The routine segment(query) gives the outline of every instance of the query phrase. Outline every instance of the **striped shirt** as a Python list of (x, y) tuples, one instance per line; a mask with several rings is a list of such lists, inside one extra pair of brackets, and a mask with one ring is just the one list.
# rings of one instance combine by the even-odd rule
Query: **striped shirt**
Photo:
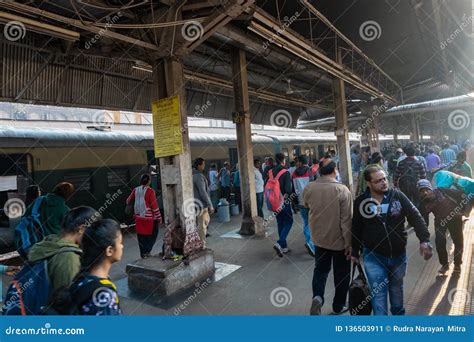
[(455, 151), (449, 148), (442, 150), (440, 154), (441, 163), (444, 164), (448, 164), (456, 161), (456, 155)]
[(394, 185), (398, 187), (398, 183), (401, 176), (408, 172), (408, 168), (412, 168), (416, 177), (416, 181), (422, 179), (426, 179), (426, 172), (424, 164), (420, 161), (415, 158), (417, 157), (408, 157), (400, 161), (398, 164), (393, 177)]

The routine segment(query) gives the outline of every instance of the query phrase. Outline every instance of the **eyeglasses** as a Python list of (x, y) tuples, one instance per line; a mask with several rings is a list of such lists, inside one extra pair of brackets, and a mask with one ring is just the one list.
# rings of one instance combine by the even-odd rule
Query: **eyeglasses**
[(377, 184), (379, 184), (383, 182), (388, 182), (387, 178), (385, 177), (374, 181), (370, 181), (370, 183)]

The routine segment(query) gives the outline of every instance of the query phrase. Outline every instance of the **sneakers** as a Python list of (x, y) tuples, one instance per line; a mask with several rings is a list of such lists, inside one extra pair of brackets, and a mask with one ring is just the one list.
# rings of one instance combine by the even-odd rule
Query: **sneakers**
[(438, 274), (441, 275), (445, 275), (449, 270), (449, 264), (445, 264), (447, 265), (444, 265), (439, 269)]
[(319, 296), (315, 296), (312, 301), (311, 307), (310, 310), (310, 315), (321, 315), (321, 311), (322, 305), (323, 302), (321, 297)]
[(345, 306), (340, 310), (339, 311), (333, 310), (331, 314), (332, 315), (340, 315), (345, 313), (350, 309), (346, 306)]
[(453, 274), (460, 274), (461, 272), (461, 265), (455, 265), (453, 269)]
[(283, 254), (287, 254), (290, 250), (287, 248), (282, 248), (282, 250)]
[(276, 252), (279, 257), (283, 257), (283, 253), (284, 253), (282, 248), (281, 247), (278, 243), (275, 243), (273, 247), (273, 248)]
[(308, 243), (306, 243), (305, 246), (310, 256), (315, 257), (315, 254), (314, 247), (313, 247)]

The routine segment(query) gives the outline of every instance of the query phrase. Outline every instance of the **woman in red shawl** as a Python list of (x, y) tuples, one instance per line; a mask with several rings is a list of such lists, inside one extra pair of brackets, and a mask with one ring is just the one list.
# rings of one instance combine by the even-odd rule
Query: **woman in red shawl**
[(158, 233), (158, 225), (162, 223), (161, 215), (157, 203), (155, 191), (150, 187), (151, 181), (151, 176), (148, 174), (144, 174), (140, 180), (140, 185), (134, 189), (126, 201), (127, 205), (133, 204), (134, 208), (134, 216), (141, 257), (145, 259), (151, 256), (151, 251), (156, 241)]

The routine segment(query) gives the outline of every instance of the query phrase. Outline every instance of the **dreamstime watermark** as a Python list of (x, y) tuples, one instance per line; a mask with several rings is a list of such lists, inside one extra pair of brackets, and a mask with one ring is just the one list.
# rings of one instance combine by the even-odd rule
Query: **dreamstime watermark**
[(17, 198), (13, 198), (8, 200), (7, 200), (4, 206), (4, 212), (7, 217), (11, 219), (15, 219), (21, 217), (25, 212), (26, 208), (25, 204), (21, 199)]
[(295, 193), (290, 194), (292, 195), (287, 196), (284, 200), (282, 207), (277, 211), (272, 213), (270, 216), (265, 218), (263, 224), (264, 227), (267, 227), (276, 217), (280, 212), (282, 209), (284, 205), (289, 205), (294, 202), (294, 201), (297, 196), (297, 194)]
[(372, 198), (365, 198), (359, 205), (359, 211), (362, 217), (368, 219), (376, 217), (379, 213), (381, 209), (380, 204), (376, 199)]
[(474, 194), (470, 193), (470, 194), (466, 196), (467, 195), (463, 194), (463, 200), (451, 211), (449, 215), (448, 215), (443, 219), (441, 221), (440, 225), (443, 227), (449, 222), (456, 216), (458, 216), (463, 213), (463, 211), (467, 204), (474, 198)]
[[(27, 282), (23, 283), (18, 282), (18, 286), (17, 291), (19, 292), (14, 293), (9, 299), (9, 300), (4, 303), (4, 311), (8, 311), (9, 310), (13, 307), (17, 307), (17, 303), (20, 299), (20, 295), (25, 292), (28, 288), (32, 286), (35, 282), (33, 278), (29, 278)], [(0, 286), (1, 284), (1, 279), (0, 281)]]
[(110, 306), (115, 303), (116, 303), (116, 295), (114, 290), (107, 287), (99, 287), (93, 292), (92, 297), (93, 304), (98, 307), (102, 308)]
[(191, 21), (187, 22), (182, 26), (181, 33), (184, 39), (190, 42), (193, 42), (202, 37), (204, 33), (204, 29), (201, 23), (197, 21)]
[[(445, 40), (440, 43), (440, 48), (443, 50), (456, 39), (457, 36), (466, 30), (469, 26), (470, 24), (472, 27), (472, 21), (473, 23), (474, 16), (467, 17), (465, 13), (462, 18), (462, 21), (458, 28)], [(473, 37), (473, 33), (467, 33), (468, 37)]]
[(373, 111), (369, 118), (366, 119), (362, 125), (361, 125), (357, 128), (357, 132), (360, 133), (367, 128), (371, 126), (377, 117), (386, 112), (389, 108), (387, 103), (385, 103), (379, 106), (375, 105), (372, 107)]
[(115, 120), (113, 116), (110, 112), (101, 110), (99, 110), (92, 115), (92, 120), (93, 124), (102, 127), (108, 127), (112, 128), (115, 122)]
[(121, 12), (117, 12), (112, 18), (108, 17), (106, 18), (107, 20), (103, 28), (102, 28), (96, 33), (94, 37), (89, 40), (85, 43), (85, 49), (89, 49), (104, 36), (111, 26), (117, 22), (122, 16), (123, 15)]
[(44, 327), (36, 328), (17, 328), (10, 326), (5, 329), (5, 334), (8, 335), (85, 335), (85, 328), (52, 328), (51, 323), (44, 323)]
[(470, 124), (470, 117), (469, 115), (466, 111), (458, 109), (451, 112), (448, 117), (448, 124), (451, 129), (456, 130), (461, 130), (467, 128)]
[(357, 306), (356, 308), (351, 309), (351, 315), (356, 315), (368, 305), (372, 301), (373, 297), (383, 290), (384, 287), (387, 287), (388, 283), (388, 279), (386, 277), (382, 282), (378, 284), (376, 283), (373, 284), (373, 287), (369, 295), (364, 298)]
[(291, 126), (293, 121), (291, 115), (288, 111), (283, 109), (280, 109), (273, 112), (270, 117), (270, 124), (273, 126), (282, 127), (287, 128)]
[(24, 38), (26, 34), (26, 28), (24, 24), (18, 21), (10, 21), (5, 25), (4, 30), (4, 35), (7, 40), (14, 42)]
[(449, 291), (448, 296), (448, 302), (449, 302), (451, 306), (463, 303), (463, 305), (469, 305), (471, 302), (471, 293), (467, 290), (463, 288), (454, 288)]
[[(194, 110), (193, 117), (195, 118), (199, 118), (204, 115), (207, 110), (212, 106), (212, 101), (208, 100), (202, 105), (197, 105), (194, 107), (195, 111)], [(175, 132), (175, 136), (178, 136), (186, 132), (189, 127), (188, 123), (186, 123), (178, 130)]]
[(299, 17), (302, 13), (301, 13), (297, 11), (291, 17), (285, 16), (283, 19), (283, 26), (278, 29), (277, 32), (272, 35), (271, 38), (264, 42), (262, 46), (266, 50), (277, 38), (278, 37), (288, 29)]
[(176, 307), (174, 311), (174, 315), (178, 315), (190, 305), (197, 297), (199, 295), (212, 283), (212, 279), (211, 278), (207, 278), (204, 282), (200, 283), (199, 282), (195, 284), (195, 288), (192, 294), (182, 303), (177, 307)]
[(100, 218), (105, 211), (122, 195), (122, 191), (123, 190), (119, 189), (114, 193), (113, 194), (107, 193), (106, 195), (106, 199), (103, 205), (99, 208), (95, 214), (86, 221), (86, 226), (89, 226)]
[(292, 299), (293, 299), (292, 293), (288, 288), (284, 287), (277, 287), (271, 291), (270, 297), (270, 301), (272, 305), (278, 308), (288, 306), (292, 303)]
[(185, 217), (195, 216), (203, 207), (204, 209), (204, 204), (199, 199), (195, 198), (190, 198), (186, 200), (185, 200), (182, 205), (182, 212)]
[(366, 41), (373, 41), (380, 38), (382, 33), (382, 30), (380, 25), (378, 22), (371, 20), (362, 23), (359, 29), (359, 33), (362, 39)]

